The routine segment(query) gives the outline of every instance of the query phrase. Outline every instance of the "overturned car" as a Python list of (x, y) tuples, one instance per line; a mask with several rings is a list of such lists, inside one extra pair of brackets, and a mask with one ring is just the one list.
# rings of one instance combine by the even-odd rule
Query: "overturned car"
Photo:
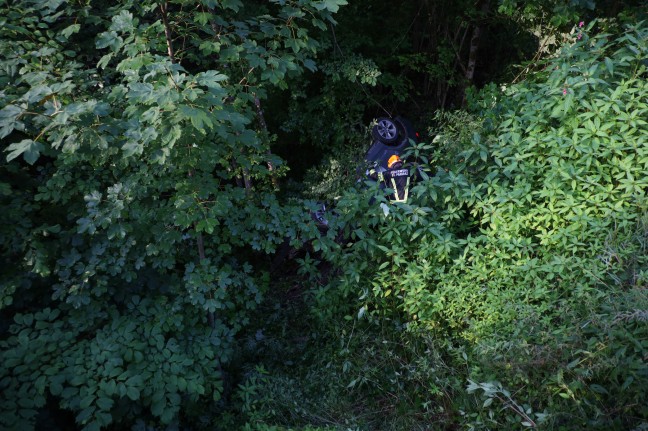
[[(377, 119), (371, 130), (371, 144), (364, 155), (364, 163), (357, 168), (358, 180), (359, 185), (366, 180), (380, 183), (381, 188), (387, 188), (393, 191), (388, 197), (391, 201), (403, 202), (407, 201), (407, 193), (410, 181), (410, 171), (399, 158), (412, 144), (418, 141), (419, 135), (408, 120), (399, 116), (392, 118), (382, 117)], [(328, 219), (332, 214), (324, 204), (319, 204), (317, 210), (311, 212), (311, 216), (320, 229), (326, 229), (328, 225)]]
[(369, 166), (365, 173), (366, 177), (370, 180), (378, 182), (381, 188), (391, 190), (387, 198), (393, 202), (407, 202), (412, 173), (410, 169), (400, 157), (410, 145), (417, 142), (418, 136), (409, 121), (401, 117), (392, 118), (378, 118), (372, 129), (372, 144), (366, 154), (365, 159)]
[(394, 155), (401, 156), (410, 145), (412, 141), (417, 143), (418, 135), (410, 122), (404, 118), (398, 116), (392, 119), (390, 118), (378, 118), (371, 131), (372, 139), (372, 143), (365, 156), (365, 160), (369, 163), (387, 169), (390, 157)]

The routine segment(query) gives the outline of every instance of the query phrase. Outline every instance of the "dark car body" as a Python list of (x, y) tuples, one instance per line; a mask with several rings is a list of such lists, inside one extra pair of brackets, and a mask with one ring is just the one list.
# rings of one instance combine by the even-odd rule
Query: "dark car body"
[[(369, 164), (382, 167), (387, 170), (387, 161), (393, 155), (401, 155), (411, 144), (410, 139), (417, 142), (417, 135), (412, 125), (406, 118), (396, 116), (392, 119), (384, 118), (377, 119), (378, 124), (372, 128), (372, 143), (365, 155), (365, 159)], [(381, 121), (384, 122), (388, 121), (393, 123), (397, 130), (397, 134), (396, 138), (388, 139), (384, 136), (382, 136), (379, 127)]]
[[(365, 154), (365, 166), (359, 167), (357, 172), (360, 177), (374, 181), (369, 175), (369, 168), (379, 171), (383, 171), (387, 170), (389, 158), (394, 155), (402, 155), (411, 144), (417, 142), (418, 135), (415, 131), (411, 123), (405, 118), (397, 116), (393, 118), (378, 118), (371, 131), (372, 137), (371, 145)], [(320, 230), (324, 230), (328, 229), (328, 218), (331, 214), (324, 203), (319, 203), (317, 209), (311, 210), (310, 214)], [(357, 183), (362, 183), (359, 179)]]

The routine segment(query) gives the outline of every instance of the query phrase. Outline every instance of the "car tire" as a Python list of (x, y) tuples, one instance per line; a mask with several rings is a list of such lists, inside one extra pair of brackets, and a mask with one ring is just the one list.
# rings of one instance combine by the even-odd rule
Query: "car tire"
[(389, 118), (378, 118), (376, 124), (372, 129), (372, 135), (374, 139), (382, 142), (386, 144), (392, 144), (398, 141), (399, 135), (399, 130), (397, 125), (394, 121)]

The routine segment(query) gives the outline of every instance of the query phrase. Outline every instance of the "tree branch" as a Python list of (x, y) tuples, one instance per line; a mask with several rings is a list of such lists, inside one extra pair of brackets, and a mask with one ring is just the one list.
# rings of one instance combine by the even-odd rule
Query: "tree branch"
[(172, 42), (172, 33), (169, 24), (168, 20), (167, 13), (168, 2), (164, 1), (166, 2), (160, 4), (160, 8), (162, 16), (162, 19), (165, 30), (165, 34), (168, 54), (170, 60), (174, 65), (176, 62)]

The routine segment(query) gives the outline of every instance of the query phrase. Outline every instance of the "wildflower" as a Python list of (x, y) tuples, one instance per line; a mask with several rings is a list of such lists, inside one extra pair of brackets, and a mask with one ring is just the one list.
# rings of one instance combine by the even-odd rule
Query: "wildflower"
[(582, 37), (582, 33), (579, 33), (577, 37), (577, 38), (579, 41)]
[(563, 91), (563, 95), (567, 95), (567, 89), (565, 88), (563, 88), (562, 93)]
[(584, 21), (580, 21), (578, 27), (579, 25), (579, 29), (580, 28), (584, 26)]

